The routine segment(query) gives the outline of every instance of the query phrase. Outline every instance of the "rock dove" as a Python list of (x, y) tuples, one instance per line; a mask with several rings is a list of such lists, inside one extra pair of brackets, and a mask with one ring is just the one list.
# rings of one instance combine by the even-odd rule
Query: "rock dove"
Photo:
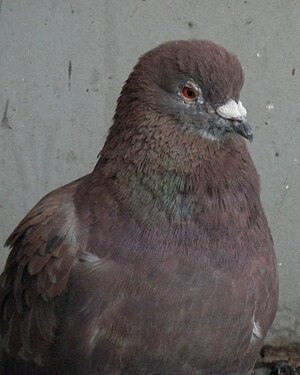
[(0, 303), (0, 328), (2, 351), (1, 374), (10, 375), (75, 375), (250, 375), (266, 334), (275, 316), (278, 293), (276, 263), (271, 235), (260, 199), (259, 177), (246, 146), (245, 138), (251, 141), (253, 136), (240, 95), (244, 80), (241, 66), (236, 56), (210, 41), (191, 40), (167, 42), (144, 54), (140, 59), (122, 89), (111, 128), (94, 170), (89, 174), (49, 193), (23, 219), (5, 243), (11, 250), (1, 280)]

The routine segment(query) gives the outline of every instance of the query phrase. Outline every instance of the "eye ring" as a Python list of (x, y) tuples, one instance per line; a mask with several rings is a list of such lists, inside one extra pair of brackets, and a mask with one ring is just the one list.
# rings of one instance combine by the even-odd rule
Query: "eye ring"
[(195, 101), (199, 98), (200, 92), (199, 88), (194, 84), (190, 82), (188, 82), (182, 87), (181, 92), (181, 96), (187, 101), (191, 101), (189, 102)]

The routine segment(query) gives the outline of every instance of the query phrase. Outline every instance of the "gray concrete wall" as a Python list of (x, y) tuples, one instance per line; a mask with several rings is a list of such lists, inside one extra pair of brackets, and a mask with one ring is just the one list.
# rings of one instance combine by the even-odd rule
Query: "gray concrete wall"
[[(224, 46), (238, 55), (245, 70), (246, 79), (242, 99), (247, 108), (255, 133), (254, 143), (249, 146), (262, 180), (262, 197), (276, 245), (280, 278), (280, 306), (275, 325), (268, 338), (274, 342), (300, 340), (300, 300), (299, 296), (300, 242), (299, 218), (300, 214), (299, 188), (300, 184), (300, 103), (300, 0), (109, 0), (0, 0), (0, 121), (0, 149), (1, 169), (0, 200), (0, 242), (2, 243), (19, 221), (38, 199), (50, 190), (87, 173), (93, 166), (109, 127), (120, 88), (140, 54), (166, 40), (196, 38), (210, 39)], [(5, 262), (7, 250), (1, 252), (1, 265)]]

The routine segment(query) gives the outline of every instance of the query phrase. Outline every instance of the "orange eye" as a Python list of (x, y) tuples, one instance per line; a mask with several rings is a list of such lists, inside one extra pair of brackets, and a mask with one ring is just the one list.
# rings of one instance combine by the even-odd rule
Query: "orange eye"
[(198, 98), (198, 92), (193, 88), (189, 86), (184, 86), (182, 89), (182, 95), (185, 99), (193, 101), (194, 100)]

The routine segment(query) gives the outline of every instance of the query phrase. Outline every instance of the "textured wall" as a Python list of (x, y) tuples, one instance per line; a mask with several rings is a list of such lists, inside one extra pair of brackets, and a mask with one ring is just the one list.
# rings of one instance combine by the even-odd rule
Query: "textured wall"
[[(52, 189), (86, 173), (92, 168), (107, 133), (121, 86), (140, 54), (166, 40), (196, 38), (210, 39), (221, 44), (238, 55), (245, 70), (246, 80), (242, 98), (255, 131), (254, 143), (249, 146), (262, 178), (262, 197), (276, 245), (280, 278), (280, 305), (276, 323), (269, 337), (273, 341), (294, 341), (300, 339), (300, 301), (299, 280), (300, 258), (300, 232), (299, 228), (300, 210), (299, 190), (300, 182), (300, 108), (299, 104), (300, 90), (300, 1), (296, 0), (124, 0), (0, 0), (0, 122), (0, 157), (1, 161), (0, 210), (0, 239), (2, 243), (18, 222), (39, 198)], [(2, 268), (7, 254), (5, 249), (1, 254)]]

